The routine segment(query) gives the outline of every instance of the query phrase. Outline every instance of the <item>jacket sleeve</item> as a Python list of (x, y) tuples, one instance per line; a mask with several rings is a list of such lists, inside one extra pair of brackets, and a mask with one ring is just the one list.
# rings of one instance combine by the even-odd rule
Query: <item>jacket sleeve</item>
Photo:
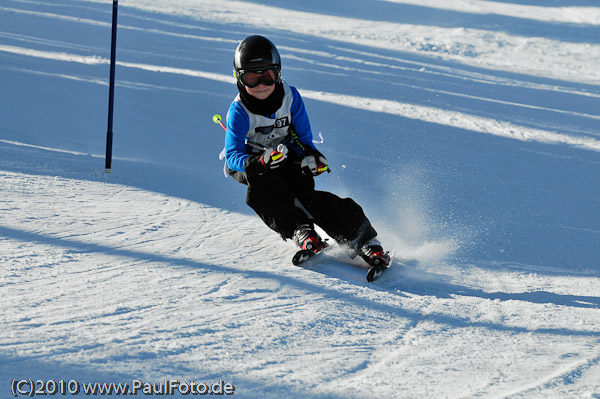
[(227, 128), (225, 140), (225, 155), (229, 168), (235, 171), (245, 172), (245, 162), (249, 156), (245, 150), (245, 138), (249, 128), (249, 118), (247, 113), (243, 107), (235, 100), (231, 105), (227, 115)]
[(313, 135), (310, 123), (303, 100), (297, 89), (291, 85), (290, 87), (293, 97), (291, 108), (292, 121), (295, 130), (302, 144), (307, 145), (313, 149), (317, 149), (316, 148), (313, 142)]

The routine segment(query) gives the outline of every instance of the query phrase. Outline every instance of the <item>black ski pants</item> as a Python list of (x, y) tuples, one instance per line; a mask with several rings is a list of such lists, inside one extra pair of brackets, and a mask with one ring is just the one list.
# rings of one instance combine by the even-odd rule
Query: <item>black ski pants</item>
[(277, 232), (285, 239), (292, 238), (295, 228), (302, 224), (317, 225), (340, 244), (349, 246), (355, 249), (370, 239), (374, 238), (377, 234), (360, 206), (352, 198), (341, 198), (329, 192), (315, 190), (314, 176), (303, 174), (297, 162), (288, 162), (277, 169), (264, 171), (261, 175), (248, 176), (244, 173), (238, 172), (231, 173), (234, 178), (247, 186), (246, 203), (252, 208), (268, 227)]

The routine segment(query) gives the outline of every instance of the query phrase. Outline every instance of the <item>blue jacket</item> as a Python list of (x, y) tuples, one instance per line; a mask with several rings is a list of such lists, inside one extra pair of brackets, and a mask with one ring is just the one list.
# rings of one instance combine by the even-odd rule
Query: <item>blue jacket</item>
[(268, 117), (251, 113), (242, 103), (239, 93), (232, 103), (227, 114), (227, 129), (225, 141), (225, 155), (229, 168), (234, 171), (245, 172), (245, 161), (251, 155), (261, 154), (265, 148), (276, 148), (278, 144), (285, 144), (292, 151), (301, 156), (304, 150), (294, 141), (289, 133), (290, 124), (292, 125), (297, 134), (299, 140), (303, 145), (314, 148), (312, 131), (302, 98), (296, 88), (283, 81), (284, 95), (281, 107), (273, 114)]

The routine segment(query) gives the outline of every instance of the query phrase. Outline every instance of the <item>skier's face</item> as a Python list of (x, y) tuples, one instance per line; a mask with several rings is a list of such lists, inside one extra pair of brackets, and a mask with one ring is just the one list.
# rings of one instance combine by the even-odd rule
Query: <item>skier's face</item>
[(245, 86), (247, 93), (255, 97), (260, 100), (263, 100), (267, 98), (273, 93), (275, 89), (275, 85), (269, 85), (269, 86), (262, 84), (261, 84), (253, 88), (246, 86)]

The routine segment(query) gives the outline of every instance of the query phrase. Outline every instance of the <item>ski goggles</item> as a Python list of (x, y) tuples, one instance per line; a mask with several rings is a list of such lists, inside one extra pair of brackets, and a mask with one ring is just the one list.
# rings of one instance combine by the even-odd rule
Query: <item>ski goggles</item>
[(247, 87), (253, 88), (261, 84), (268, 86), (270, 86), (278, 82), (280, 77), (280, 73), (277, 67), (273, 66), (265, 69), (255, 70), (242, 70), (238, 71), (238, 78), (241, 83)]

